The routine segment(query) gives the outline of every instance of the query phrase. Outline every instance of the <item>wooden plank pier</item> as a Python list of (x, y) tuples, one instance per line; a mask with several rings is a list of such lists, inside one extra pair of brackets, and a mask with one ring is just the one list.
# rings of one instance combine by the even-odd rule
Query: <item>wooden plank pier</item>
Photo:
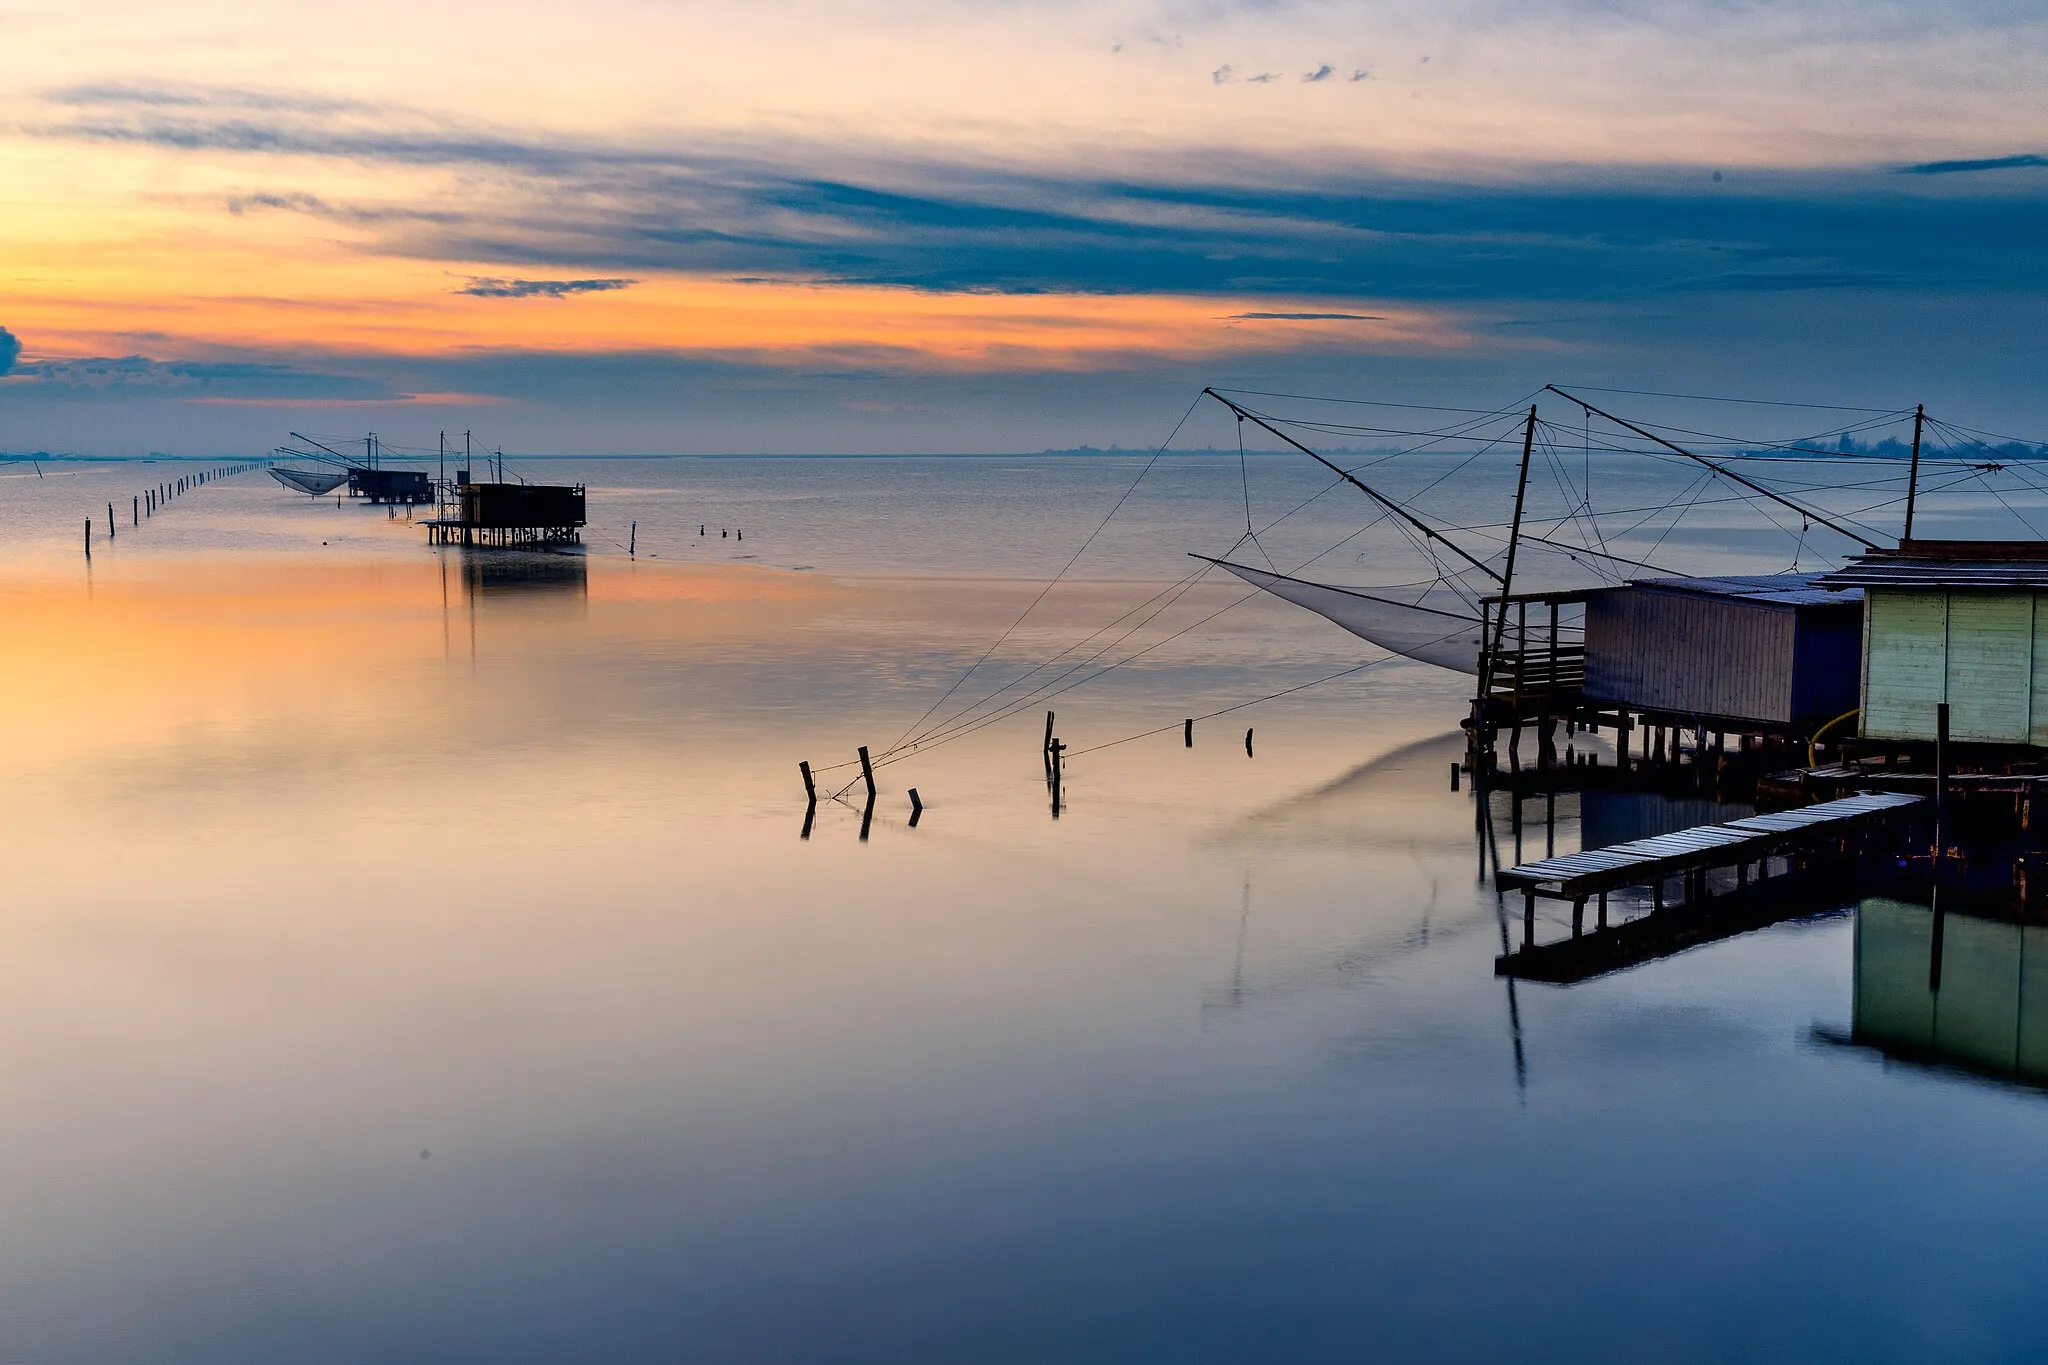
[[(1769, 874), (1772, 859), (1785, 859), (1787, 872), (1818, 854), (1844, 855), (1867, 844), (1871, 836), (1926, 803), (1925, 797), (1897, 792), (1861, 794), (1798, 809), (1757, 815), (1523, 864), (1499, 872), (1494, 880), (1501, 891), (1522, 890), (1524, 901), (1522, 949), (1497, 958), (1496, 974), (1564, 981), (1594, 974), (1579, 967), (1614, 957), (1629, 957), (1629, 944), (1650, 937), (1640, 925), (1609, 926), (1608, 894), (1629, 887), (1650, 886), (1657, 911), (1664, 912), (1664, 885), (1675, 878), (1683, 883), (1681, 906), (1696, 913), (1708, 900), (1707, 875), (1715, 869), (1734, 868), (1738, 889), (1750, 887), (1752, 866), (1760, 883)], [(1535, 942), (1535, 907), (1538, 896), (1572, 904), (1572, 939), (1544, 946)], [(1597, 925), (1589, 935), (1583, 915), (1589, 899), (1597, 903)]]

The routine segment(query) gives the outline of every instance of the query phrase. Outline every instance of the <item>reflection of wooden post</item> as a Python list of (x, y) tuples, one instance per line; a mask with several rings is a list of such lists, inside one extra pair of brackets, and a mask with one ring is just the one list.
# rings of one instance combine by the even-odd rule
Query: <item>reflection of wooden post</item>
[(1062, 809), (1062, 784), (1063, 754), (1067, 746), (1055, 738), (1049, 744), (1052, 789), (1051, 796), (1053, 817), (1057, 818)]

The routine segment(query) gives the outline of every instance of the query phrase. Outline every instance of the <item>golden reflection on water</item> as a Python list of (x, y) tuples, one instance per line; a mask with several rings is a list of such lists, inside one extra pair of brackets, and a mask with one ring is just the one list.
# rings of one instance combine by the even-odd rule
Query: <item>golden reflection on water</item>
[(560, 653), (565, 619), (581, 616), (575, 648), (586, 651), (656, 646), (668, 650), (743, 642), (772, 650), (858, 595), (843, 584), (807, 575), (744, 567), (629, 564), (573, 558), (575, 578), (507, 575), (479, 583), (470, 563), (451, 551), (443, 560), (322, 562), (291, 557), (149, 562), (87, 580), (51, 577), (0, 582), (0, 632), (10, 643), (10, 664), (0, 675), (0, 737), (15, 764), (90, 763), (96, 754), (132, 750), (196, 728), (234, 727), (262, 714), (315, 727), (338, 710), (355, 723), (385, 695), (415, 686), (418, 668), (458, 657), (516, 657), (550, 640), (549, 652)]
[[(1388, 952), (1417, 980), (1463, 980), (1488, 997), (1491, 911), (1470, 892), (1470, 807), (1443, 788), (1434, 747), (1357, 770), (1407, 737), (1439, 699), (1388, 680), (1354, 714), (1264, 715), (1257, 758), (1243, 754), (1240, 723), (1205, 725), (1192, 751), (1174, 734), (1076, 762), (1067, 815), (1053, 822), (1036, 769), (1036, 714), (884, 772), (884, 806), (865, 845), (855, 812), (829, 802), (805, 843), (795, 759), (842, 763), (856, 742), (884, 745), (1036, 590), (1022, 583), (837, 581), (795, 572), (592, 560), (523, 577), (507, 559), (473, 572), (454, 554), (415, 561), (241, 557), (127, 565), (81, 582), (17, 581), (0, 590), (0, 628), (16, 646), (0, 707), (10, 779), (0, 801), (15, 854), (0, 941), (0, 1160), (22, 1173), (0, 1210), (29, 1257), (0, 1258), (0, 1298), (38, 1304), (39, 1341), (76, 1345), (158, 1325), (182, 1298), (255, 1278), (378, 1298), (394, 1275), (449, 1293), (521, 1281), (513, 1262), (640, 1243), (659, 1225), (736, 1239), (863, 1205), (934, 1160), (972, 1179), (1090, 1125), (1140, 1056), (1172, 1075), (1216, 1015), (1327, 993)], [(1188, 704), (1163, 684), (1121, 700), (1062, 700), (1062, 733), (1099, 743)], [(1047, 639), (1134, 597), (1131, 585), (1082, 585), (1048, 608)], [(1256, 627), (1229, 625), (1179, 658), (1260, 650)], [(1409, 948), (1418, 921), (1461, 953), (1424, 963)], [(1263, 683), (1257, 670), (1201, 684), (1240, 697)], [(931, 802), (918, 830), (905, 828), (904, 786)], [(90, 1286), (112, 1283), (121, 1308), (94, 1317)]]

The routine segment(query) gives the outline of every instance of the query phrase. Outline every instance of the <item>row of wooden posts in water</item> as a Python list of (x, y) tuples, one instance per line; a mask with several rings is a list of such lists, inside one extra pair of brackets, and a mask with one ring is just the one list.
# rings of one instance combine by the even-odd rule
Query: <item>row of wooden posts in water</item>
[[(858, 747), (858, 760), (867, 792), (859, 838), (863, 841), (868, 840), (878, 794), (868, 745)], [(813, 829), (818, 799), (815, 775), (808, 761), (800, 761), (799, 767), (807, 796), (807, 807), (800, 836), (807, 841)], [(921, 819), (923, 804), (918, 789), (914, 787), (907, 790), (912, 808), (908, 826), (915, 829)]]
[[(138, 529), (144, 517), (152, 517), (157, 510), (176, 498), (202, 485), (263, 467), (257, 462), (245, 462), (202, 471), (166, 482), (134, 496), (131, 501), (131, 525)], [(106, 537), (109, 542), (117, 538), (117, 522), (113, 502), (106, 503)], [(90, 561), (93, 548), (93, 518), (86, 516), (84, 524), (84, 555)]]
[[(1049, 791), (1052, 817), (1057, 819), (1064, 809), (1064, 765), (1070, 747), (1054, 734), (1055, 711), (1047, 710), (1042, 745), (1044, 776)], [(867, 795), (864, 806), (860, 838), (865, 841), (869, 837), (877, 790), (869, 747), (859, 746), (858, 760)], [(799, 768), (806, 792), (807, 808), (800, 836), (807, 840), (812, 832), (819, 797), (815, 774), (808, 761), (800, 761)], [(908, 826), (915, 829), (922, 815), (923, 803), (917, 788), (907, 790), (912, 807)], [(1184, 746), (1192, 749), (1195, 720), (1187, 717), (1182, 726)], [(1253, 753), (1254, 729), (1247, 728), (1243, 739), (1248, 757)]]

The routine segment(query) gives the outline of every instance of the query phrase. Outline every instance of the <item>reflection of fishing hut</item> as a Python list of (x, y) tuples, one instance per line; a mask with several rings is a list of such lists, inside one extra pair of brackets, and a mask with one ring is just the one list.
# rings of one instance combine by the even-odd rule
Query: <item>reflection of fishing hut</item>
[(584, 484), (566, 486), (503, 482), (469, 483), (466, 470), (457, 475), (455, 517), (442, 516), (426, 522), (432, 543), (471, 546), (524, 546), (578, 543), (586, 521)]
[(565, 553), (478, 553), (461, 555), (461, 580), (465, 593), (473, 599), (525, 599), (548, 600), (584, 599), (588, 593), (588, 567), (581, 551)]
[(433, 502), (435, 497), (434, 485), (425, 472), (411, 470), (352, 466), (347, 470), (348, 496), (367, 499), (373, 504), (423, 505)]
[(1849, 1041), (1909, 1062), (1942, 1065), (2037, 1086), (2048, 1086), (2048, 942), (2048, 928), (1949, 912), (1935, 914), (1928, 906), (1875, 897), (1862, 903), (1856, 921), (1852, 1032)]

